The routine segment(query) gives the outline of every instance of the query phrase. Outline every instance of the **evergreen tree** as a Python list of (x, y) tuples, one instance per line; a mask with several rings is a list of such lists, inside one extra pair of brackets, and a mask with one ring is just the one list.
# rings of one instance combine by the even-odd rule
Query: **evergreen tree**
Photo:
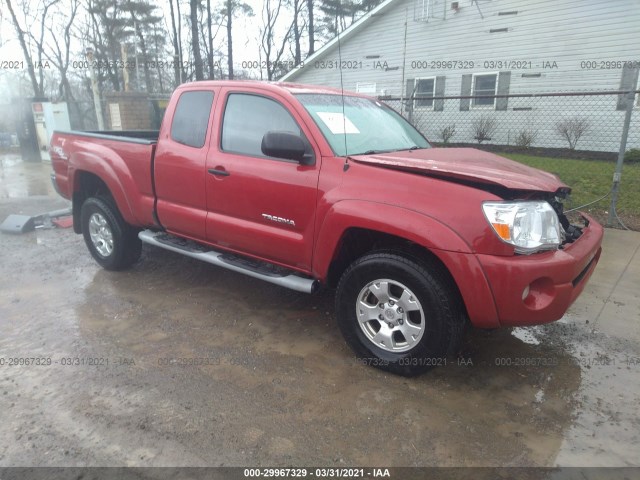
[(383, 0), (322, 0), (319, 9), (323, 13), (322, 26), (325, 34), (331, 38), (335, 37), (338, 33), (346, 29), (359, 18), (366, 13), (370, 11), (380, 4)]
[(124, 7), (129, 15), (129, 28), (132, 29), (132, 34), (129, 38), (129, 43), (133, 43), (134, 51), (133, 53), (136, 64), (135, 73), (137, 87), (142, 90), (141, 79), (136, 77), (141, 70), (144, 77), (144, 89), (148, 92), (154, 91), (153, 78), (158, 72), (154, 72), (150, 65), (164, 52), (164, 40), (165, 36), (162, 31), (162, 17), (157, 14), (157, 7), (151, 4), (146, 0), (128, 0)]

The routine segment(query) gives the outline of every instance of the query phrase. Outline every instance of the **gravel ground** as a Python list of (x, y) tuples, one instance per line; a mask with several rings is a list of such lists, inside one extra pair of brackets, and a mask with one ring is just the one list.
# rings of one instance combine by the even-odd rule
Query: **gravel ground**
[[(589, 324), (590, 309), (578, 302), (563, 320), (550, 325), (525, 329), (468, 332), (462, 356), (416, 379), (400, 378), (357, 363), (334, 324), (332, 292), (308, 296), (146, 246), (141, 261), (128, 271), (117, 273), (101, 270), (90, 257), (81, 237), (69, 229), (41, 229), (22, 235), (0, 234), (0, 433), (0, 466), (349, 466), (550, 466), (559, 465), (638, 466), (640, 346), (635, 336), (601, 334), (597, 325)], [(11, 213), (37, 214), (67, 206), (48, 185), (48, 165), (24, 165), (13, 157), (1, 158), (0, 221)], [(27, 358), (30, 365), (13, 364)]]

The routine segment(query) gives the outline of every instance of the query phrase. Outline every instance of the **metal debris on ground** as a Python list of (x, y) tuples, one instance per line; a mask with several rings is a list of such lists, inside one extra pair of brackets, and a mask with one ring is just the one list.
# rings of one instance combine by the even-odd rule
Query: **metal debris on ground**
[(9, 215), (0, 225), (0, 231), (6, 233), (21, 234), (29, 232), (35, 229), (50, 228), (68, 228), (73, 225), (73, 220), (71, 216), (71, 208), (65, 208), (33, 216), (14, 214)]

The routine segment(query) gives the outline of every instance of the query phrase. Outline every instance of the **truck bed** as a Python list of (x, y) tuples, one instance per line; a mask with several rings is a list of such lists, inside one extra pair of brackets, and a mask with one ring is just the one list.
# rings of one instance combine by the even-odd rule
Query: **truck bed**
[(84, 136), (94, 138), (100, 138), (108, 140), (112, 140), (135, 143), (148, 144), (155, 144), (159, 136), (159, 130), (138, 130), (118, 131), (115, 130), (111, 131), (58, 131), (56, 132), (65, 135)]
[(121, 213), (129, 224), (144, 226), (153, 225), (154, 198), (152, 179), (153, 162), (159, 131), (56, 131), (52, 138), (50, 151), (55, 178), (55, 184), (59, 192), (63, 197), (71, 199), (81, 183), (80, 179), (85, 175), (98, 175), (111, 193)]

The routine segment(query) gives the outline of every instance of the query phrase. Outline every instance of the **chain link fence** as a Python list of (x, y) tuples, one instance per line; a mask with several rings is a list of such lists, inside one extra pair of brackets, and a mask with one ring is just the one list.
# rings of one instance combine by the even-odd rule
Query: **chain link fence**
[[(472, 147), (491, 151), (528, 165), (557, 174), (573, 191), (565, 207), (569, 209), (580, 207), (605, 225), (640, 231), (640, 91), (624, 91), (520, 94), (485, 96), (414, 96), (407, 98), (379, 97), (386, 103), (404, 116), (413, 124), (435, 145), (445, 147)], [(93, 102), (84, 100), (69, 108), (72, 128), (87, 130), (98, 129)], [(166, 101), (165, 97), (149, 97), (147, 123), (139, 128), (158, 129), (164, 112), (159, 102)], [(102, 112), (108, 112), (109, 106), (104, 100)], [(105, 126), (110, 124), (105, 117)]]
[(433, 143), (443, 147), (471, 147), (492, 151), (522, 163), (554, 173), (574, 189), (566, 208), (573, 208), (587, 205), (583, 209), (606, 225), (640, 231), (640, 110), (640, 92), (607, 91), (483, 96), (414, 96), (407, 98), (379, 97), (387, 104), (403, 115)]

